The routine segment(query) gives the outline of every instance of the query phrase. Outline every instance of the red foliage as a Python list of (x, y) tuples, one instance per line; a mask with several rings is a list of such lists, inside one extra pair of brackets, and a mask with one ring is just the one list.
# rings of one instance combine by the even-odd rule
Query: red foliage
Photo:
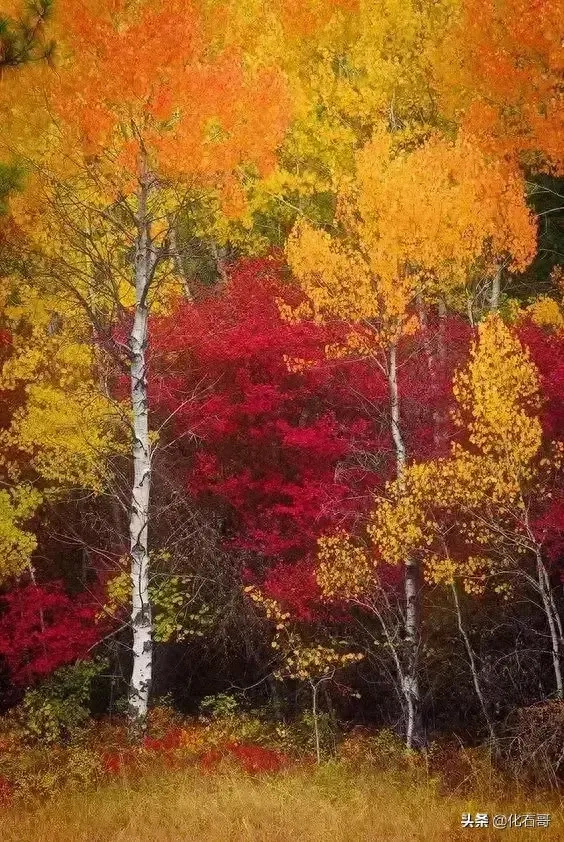
[[(173, 434), (183, 443), (178, 456), (184, 457), (186, 485), (192, 497), (221, 515), (230, 546), (252, 553), (250, 578), (262, 580), (263, 589), (301, 619), (312, 619), (316, 613), (317, 587), (311, 570), (318, 537), (339, 529), (362, 530), (374, 491), (393, 475), (395, 467), (389, 421), (388, 383), (378, 367), (364, 360), (327, 360), (326, 345), (342, 341), (349, 329), (345, 324), (316, 325), (310, 322), (288, 323), (281, 319), (277, 299), (295, 307), (301, 300), (301, 291), (286, 280), (284, 265), (273, 259), (240, 261), (232, 270), (227, 291), (197, 304), (182, 302), (171, 316), (153, 320), (152, 405), (165, 417), (173, 414)], [(429, 314), (429, 335), (435, 360), (434, 388), (430, 387), (429, 361), (420, 335), (401, 348), (400, 383), (406, 442), (411, 455), (424, 458), (446, 448), (452, 434), (449, 412), (453, 367), (461, 363), (467, 354), (471, 331), (456, 319), (439, 321)], [(437, 443), (434, 426), (438, 415), (443, 419), (441, 442)], [(442, 335), (444, 364), (440, 365), (436, 336)], [(186, 445), (188, 431), (198, 436), (198, 446)], [(287, 360), (304, 360), (311, 363), (296, 370)]]
[[(194, 305), (183, 303), (170, 318), (156, 320), (153, 326), (153, 357), (152, 402), (164, 414), (174, 413), (174, 435), (183, 436), (190, 430), (199, 436), (199, 447), (186, 454), (186, 486), (194, 498), (222, 513), (229, 543), (278, 569), (272, 576), (273, 591), (284, 592), (296, 613), (308, 615), (308, 602), (316, 596), (313, 578), (305, 561), (314, 552), (318, 536), (334, 529), (336, 524), (353, 528), (369, 504), (369, 492), (382, 477), (365, 469), (361, 454), (374, 452), (386, 436), (367, 408), (388, 399), (383, 375), (361, 362), (327, 363), (324, 346), (344, 335), (343, 325), (323, 327), (311, 323), (289, 324), (281, 319), (276, 298), (296, 305), (301, 294), (283, 282), (281, 265), (275, 260), (241, 262), (233, 272), (227, 292)], [(288, 370), (288, 357), (312, 362), (303, 370)], [(290, 574), (295, 563), (296, 583), (283, 582), (283, 574)], [(301, 595), (301, 605), (290, 597)]]
[(521, 341), (529, 350), (533, 361), (539, 370), (541, 390), (543, 401), (541, 417), (546, 439), (564, 441), (564, 402), (561, 398), (564, 394), (564, 336), (563, 332), (556, 333), (538, 326), (528, 321), (519, 329), (519, 337)]
[[(528, 321), (519, 330), (520, 339), (529, 350), (532, 358), (539, 371), (542, 400), (541, 417), (546, 443), (557, 441), (564, 442), (564, 402), (561, 398), (564, 394), (564, 337), (562, 333), (543, 328)], [(550, 496), (544, 495), (534, 500), (531, 515), (533, 529), (538, 540), (543, 544), (547, 559), (553, 565), (561, 564), (564, 557), (564, 493), (561, 487), (562, 476), (557, 476)], [(564, 571), (560, 574), (564, 580)]]
[[(179, 750), (183, 747), (182, 729), (176, 728), (171, 730), (161, 738), (145, 737), (141, 747), (124, 747), (104, 752), (101, 759), (104, 772), (111, 776), (122, 774), (135, 768), (142, 768), (146, 760), (145, 751), (157, 756), (159, 762), (170, 768), (179, 768), (187, 761)], [(260, 746), (232, 741), (227, 741), (214, 748), (206, 751), (200, 755), (199, 762), (202, 769), (211, 770), (217, 767), (222, 760), (229, 758), (236, 761), (238, 765), (248, 773), (266, 773), (279, 771), (289, 764), (289, 758), (277, 751)]]
[(208, 751), (200, 757), (200, 764), (206, 771), (214, 768), (224, 759), (229, 757), (235, 760), (246, 773), (253, 774), (279, 772), (289, 764), (289, 758), (280, 752), (260, 746), (235, 742), (228, 742), (217, 748)]
[[(551, 498), (539, 501), (541, 512), (534, 518), (533, 528), (536, 537), (543, 545), (548, 561), (554, 564), (564, 559), (564, 494), (563, 490), (557, 490)], [(564, 569), (561, 575), (564, 582)]]
[(110, 775), (117, 774), (122, 770), (123, 764), (123, 754), (119, 753), (105, 753), (102, 758), (102, 767), (105, 772)]
[(112, 776), (124, 773), (129, 769), (135, 768), (138, 763), (138, 757), (133, 749), (121, 749), (121, 750), (105, 752), (102, 756), (102, 768), (105, 773)]
[(6, 661), (14, 685), (30, 686), (59, 667), (90, 656), (90, 650), (108, 630), (105, 624), (95, 622), (100, 603), (95, 601), (92, 594), (81, 594), (71, 597), (65, 592), (61, 582), (56, 581), (41, 585), (28, 585), (16, 588), (0, 598), (4, 610), (0, 617), (0, 656)]
[(181, 747), (182, 743), (182, 737), (183, 731), (179, 728), (169, 730), (162, 738), (153, 738), (148, 736), (143, 739), (143, 748), (148, 751), (159, 752), (166, 752), (173, 751)]
[(264, 592), (283, 606), (291, 606), (295, 617), (304, 620), (312, 620), (319, 617), (320, 590), (315, 577), (312, 561), (299, 561), (293, 564), (285, 563), (279, 563), (269, 571), (262, 585)]

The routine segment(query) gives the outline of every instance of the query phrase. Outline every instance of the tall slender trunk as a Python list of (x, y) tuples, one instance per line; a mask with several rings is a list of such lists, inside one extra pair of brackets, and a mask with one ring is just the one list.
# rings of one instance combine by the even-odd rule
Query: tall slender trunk
[(456, 584), (454, 580), (452, 583), (452, 590), (457, 618), (458, 628), (466, 649), (474, 687), (487, 725), (492, 744), (496, 743), (496, 737), (492, 721), (490, 717), (480, 683), (476, 659), (470, 640), (464, 626)]
[[(404, 571), (405, 616), (405, 667), (403, 671), (403, 691), (407, 707), (406, 743), (409, 748), (417, 748), (424, 745), (424, 736), (419, 683), (418, 656), (420, 633), (419, 587), (419, 571), (417, 561), (409, 555), (405, 560)], [(388, 380), (390, 396), (390, 416), (393, 440), (395, 445), (397, 478), (401, 481), (407, 460), (407, 454), (401, 428), (401, 418), (397, 369), (397, 346), (393, 344), (389, 348), (388, 367)]]
[(422, 338), (431, 388), (431, 393), (433, 440), (434, 456), (443, 456), (447, 445), (447, 421), (445, 409), (441, 404), (441, 384), (446, 365), (445, 328), (446, 318), (446, 308), (443, 301), (439, 300), (437, 306), (438, 319), (435, 342), (432, 338), (429, 329), (429, 323), (426, 306), (422, 294), (418, 293), (416, 299), (418, 316), (421, 327)]
[(554, 599), (549, 577), (546, 567), (543, 562), (543, 576), (546, 586), (553, 615), (558, 631), (558, 636), (560, 651), (564, 654), (564, 632), (562, 622), (558, 608)]
[(312, 692), (312, 714), (314, 738), (316, 753), (316, 760), (317, 764), (321, 764), (321, 747), (318, 716), (318, 696), (319, 682), (315, 682), (310, 679), (310, 684)]
[(539, 589), (549, 628), (551, 643), (551, 650), (556, 687), (556, 695), (558, 699), (564, 699), (564, 687), (560, 656), (560, 646), (557, 626), (553, 612), (553, 606), (551, 603), (550, 587), (547, 574), (540, 551), (536, 549), (536, 557), (537, 573)]
[(169, 221), (169, 235), (170, 247), (174, 262), (183, 290), (186, 299), (192, 303), (194, 300), (194, 296), (186, 271), (184, 264), (183, 257), (178, 247), (176, 233), (173, 222)]
[(428, 371), (432, 382), (434, 382), (435, 374), (435, 354), (429, 333), (429, 326), (426, 307), (422, 294), (418, 293), (416, 297), (417, 311), (420, 325)]
[(134, 320), (130, 335), (130, 378), (133, 426), (133, 480), (130, 519), (130, 539), (132, 602), (131, 622), (133, 637), (133, 664), (129, 692), (129, 708), (130, 722), (133, 732), (143, 732), (145, 725), (152, 679), (152, 615), (149, 594), (149, 562), (148, 523), (151, 477), (151, 456), (149, 434), (147, 377), (148, 315), (147, 295), (153, 269), (147, 217), (148, 180), (142, 178), (139, 196), (138, 229), (135, 260), (135, 279), (136, 299)]
[(503, 267), (499, 264), (492, 279), (490, 299), (490, 311), (495, 312), (499, 309), (499, 305), (501, 290), (501, 282)]

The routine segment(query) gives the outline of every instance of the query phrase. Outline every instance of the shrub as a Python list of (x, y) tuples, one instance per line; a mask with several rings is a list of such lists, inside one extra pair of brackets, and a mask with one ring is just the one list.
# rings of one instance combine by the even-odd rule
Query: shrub
[(106, 668), (106, 662), (99, 658), (89, 662), (78, 662), (74, 665), (60, 668), (42, 685), (38, 688), (27, 692), (20, 707), (19, 716), (25, 737), (31, 742), (40, 741), (44, 743), (52, 743), (68, 741), (88, 722), (90, 715), (88, 705), (90, 697), (91, 681)]
[(4, 805), (12, 799), (14, 788), (10, 781), (5, 777), (0, 775), (0, 806)]
[(421, 762), (421, 757), (415, 752), (406, 748), (405, 744), (401, 738), (390, 730), (386, 729), (374, 732), (361, 728), (355, 728), (341, 743), (338, 750), (338, 757), (346, 762), (355, 766), (359, 764), (367, 764), (381, 770), (403, 770), (411, 768)]
[(231, 759), (247, 773), (251, 774), (279, 772), (289, 764), (289, 758), (280, 752), (260, 746), (233, 742), (228, 742), (204, 753), (200, 759), (201, 766), (206, 769), (214, 768), (226, 759)]
[(516, 776), (544, 786), (548, 785), (557, 789), (564, 779), (564, 701), (551, 701), (518, 709), (507, 722), (502, 745), (503, 754), (510, 771)]

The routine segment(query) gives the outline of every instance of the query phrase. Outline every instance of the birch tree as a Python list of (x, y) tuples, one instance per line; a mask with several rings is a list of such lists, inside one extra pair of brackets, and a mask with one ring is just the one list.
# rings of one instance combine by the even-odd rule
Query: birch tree
[[(84, 327), (102, 350), (113, 355), (129, 379), (129, 409), (133, 471), (129, 509), (132, 611), (133, 668), (129, 696), (130, 720), (137, 730), (143, 728), (149, 701), (152, 676), (152, 624), (149, 586), (151, 473), (156, 441), (150, 432), (148, 389), (149, 315), (181, 293), (183, 280), (176, 277), (177, 250), (173, 238), (181, 213), (205, 191), (220, 195), (226, 214), (240, 205), (240, 176), (244, 169), (267, 171), (288, 119), (289, 105), (282, 76), (259, 57), (250, 62), (221, 31), (211, 31), (205, 3), (182, 1), (134, 4), (100, 0), (70, 1), (57, 8), (53, 26), (60, 52), (55, 74), (37, 65), (30, 80), (2, 92), (3, 149), (25, 162), (28, 172), (27, 190), (13, 202), (12, 213), (28, 237), (42, 277), (55, 286), (67, 307), (83, 313)], [(34, 111), (32, 121), (22, 121), (21, 102)]]
[[(435, 135), (412, 153), (394, 147), (393, 137), (381, 130), (357, 156), (356, 178), (340, 192), (334, 233), (330, 234), (299, 220), (286, 245), (289, 263), (311, 302), (311, 314), (314, 319), (340, 318), (352, 324), (348, 347), (334, 352), (366, 355), (385, 372), (389, 388), (389, 428), (395, 453), (397, 486), (400, 496), (408, 459), (401, 405), (401, 350), (404, 339), (418, 333), (421, 326), (417, 314), (417, 302), (436, 302), (439, 297), (454, 298), (464, 290), (475, 267), (489, 265), (506, 255), (515, 269), (524, 268), (533, 257), (535, 244), (535, 227), (524, 201), (522, 185), (499, 165), (487, 159), (461, 135), (454, 143)], [(403, 690), (406, 713), (406, 739), (409, 747), (424, 743), (419, 666), (421, 639), (420, 599), (421, 579), (417, 559), (408, 550), (403, 554), (404, 596)]]
[(467, 432), (467, 442), (453, 445), (450, 457), (408, 466), (402, 485), (391, 484), (387, 497), (376, 510), (370, 530), (380, 550), (398, 562), (407, 548), (422, 561), (427, 581), (452, 588), (459, 627), (467, 652), (476, 693), (487, 718), (475, 657), (462, 624), (456, 587), (461, 582), (467, 594), (479, 596), (489, 588), (506, 597), (521, 580), (535, 595), (546, 620), (557, 699), (563, 695), (562, 655), (563, 651), (562, 622), (552, 591), (546, 557), (543, 507), (561, 482), (562, 442), (545, 441), (539, 416), (540, 402), (538, 373), (529, 355), (498, 315), (490, 315), (479, 327), (478, 340), (473, 346), (469, 363), (455, 378), (458, 425)]

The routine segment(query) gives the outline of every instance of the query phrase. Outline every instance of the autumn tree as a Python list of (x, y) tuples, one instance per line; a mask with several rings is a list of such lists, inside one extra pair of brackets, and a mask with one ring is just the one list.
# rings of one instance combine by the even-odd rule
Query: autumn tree
[[(435, 55), (453, 13), (450, 0), (427, 4), (394, 0), (366, 0), (338, 3), (320, 2), (271, 4), (273, 9), (282, 8), (276, 37), (271, 27), (256, 27), (257, 3), (253, 0), (240, 3), (240, 14), (254, 38), (268, 42), (268, 50), (276, 55), (288, 75), (295, 100), (294, 116), (272, 172), (262, 179), (246, 179), (247, 213), (229, 226), (229, 236), (244, 249), (263, 249), (272, 244), (282, 246), (297, 217), (302, 215), (316, 225), (331, 223), (341, 182), (354, 174), (356, 154), (379, 127), (385, 127), (407, 148), (412, 148), (445, 122), (438, 107)], [(301, 35), (299, 46), (295, 42), (296, 34)], [(224, 225), (217, 234), (225, 236)]]
[(478, 341), (474, 344), (468, 365), (456, 375), (457, 422), (464, 432), (464, 443), (453, 444), (451, 456), (408, 466), (401, 484), (394, 482), (375, 511), (370, 530), (379, 550), (398, 564), (406, 549), (421, 558), (428, 581), (447, 585), (452, 589), (460, 629), (466, 646), (473, 682), (488, 723), (488, 715), (479, 680), (476, 658), (463, 627), (457, 590), (461, 582), (467, 593), (480, 595), (488, 587), (503, 595), (513, 579), (522, 577), (536, 592), (548, 626), (557, 697), (562, 699), (562, 621), (553, 595), (548, 571), (551, 521), (545, 512), (552, 509), (552, 496), (561, 483), (562, 441), (544, 441), (540, 416), (539, 376), (529, 353), (498, 316), (491, 316), (479, 326)]
[[(385, 374), (389, 388), (389, 422), (396, 455), (396, 467), (399, 486), (409, 460), (402, 421), (398, 369), (398, 347), (402, 338), (416, 333), (419, 327), (417, 302), (434, 302), (462, 295), (473, 272), (491, 273), (500, 258), (508, 259), (516, 269), (526, 267), (534, 252), (536, 232), (517, 180), (508, 180), (502, 166), (487, 159), (462, 136), (453, 142), (436, 136), (412, 153), (395, 150), (390, 136), (382, 131), (358, 154), (356, 180), (340, 193), (337, 215), (337, 231), (331, 235), (300, 220), (288, 240), (287, 251), (289, 263), (310, 300), (313, 319), (341, 318), (352, 323), (349, 347), (372, 358)], [(407, 745), (420, 745), (424, 740), (418, 674), (418, 654), (420, 646), (419, 594), (420, 590), (419, 565), (408, 552), (405, 558), (405, 647), (404, 692), (407, 711)]]
[[(305, 298), (299, 289), (287, 283), (287, 268), (281, 257), (242, 260), (230, 267), (227, 288), (220, 294), (210, 294), (195, 307), (183, 300), (169, 313), (152, 319), (153, 356), (150, 386), (156, 418), (171, 418), (162, 442), (178, 470), (182, 490), (221, 536), (227, 572), (240, 591), (251, 584), (267, 599), (275, 600), (301, 630), (299, 639), (326, 645), (335, 630), (330, 610), (322, 605), (313, 572), (317, 537), (338, 523), (352, 525), (367, 516), (375, 474), (366, 470), (365, 461), (375, 449), (379, 433), (370, 415), (369, 402), (385, 401), (386, 387), (380, 373), (363, 362), (327, 362), (323, 346), (347, 334), (345, 325), (322, 326), (307, 322), (288, 322), (280, 315)], [(271, 661), (279, 662), (281, 653), (254, 645), (252, 658), (265, 675), (274, 698), (280, 693), (273, 680)], [(230, 643), (249, 633), (250, 619), (240, 612), (230, 632)], [(212, 601), (222, 597), (219, 583), (224, 573), (215, 562)], [(366, 393), (366, 406), (359, 406), (355, 388)], [(254, 623), (263, 621), (261, 612), (249, 611)], [(234, 623), (230, 611), (223, 610), (226, 623)]]
[[(54, 42), (48, 38), (47, 26), (51, 16), (52, 0), (38, 0), (29, 4), (17, 3), (4, 5), (0, 15), (0, 80), (3, 85), (10, 85), (12, 74), (24, 65), (39, 61), (49, 61), (54, 51)], [(0, 211), (5, 212), (5, 202), (10, 192), (20, 185), (22, 174), (19, 167), (10, 161), (2, 161), (0, 165)]]
[[(156, 442), (150, 437), (147, 386), (148, 317), (152, 306), (161, 306), (179, 288), (175, 279), (173, 233), (178, 214), (200, 190), (217, 190), (228, 205), (237, 192), (237, 173), (245, 167), (268, 168), (285, 126), (288, 107), (281, 75), (261, 61), (248, 62), (240, 50), (214, 37), (206, 25), (205, 8), (180, 0), (172, 5), (143, 3), (133, 9), (127, 4), (93, 0), (86, 4), (62, 3), (54, 22), (60, 57), (56, 75), (38, 66), (26, 87), (5, 92), (3, 106), (7, 118), (2, 147), (24, 158), (29, 171), (28, 192), (12, 207), (15, 218), (30, 237), (44, 274), (56, 285), (66, 309), (80, 312), (97, 345), (111, 352), (130, 373), (131, 441), (134, 473), (130, 512), (133, 656), (130, 702), (131, 721), (144, 724), (150, 690), (152, 662), (148, 535), (151, 465)], [(22, 127), (17, 103), (23, 101), (37, 108), (37, 125)]]
[[(34, 62), (48, 60), (53, 50), (53, 42), (47, 38), (46, 27), (51, 15), (52, 3), (48, 0), (27, 4), (18, 3), (4, 4), (0, 17), (0, 82), (4, 90), (11, 85), (14, 78), (13, 74), (24, 65)], [(6, 452), (5, 441), (2, 465), (5, 473), (8, 466), (5, 486), (2, 490), (2, 531), (3, 563), (0, 569), (0, 582), (18, 575), (29, 565), (30, 556), (36, 546), (36, 540), (30, 532), (24, 530), (25, 524), (36, 511), (41, 501), (41, 494), (27, 482), (18, 483), (9, 466), (10, 457)], [(5, 215), (10, 194), (21, 185), (22, 169), (16, 162), (6, 159), (0, 162), (0, 215)], [(10, 260), (7, 255), (16, 245), (13, 228), (5, 217), (1, 219), (0, 247), (1, 275), (9, 271)], [(2, 365), (11, 356), (13, 348), (13, 333), (3, 324), (1, 336), (1, 359)], [(1, 288), (0, 303), (3, 312), (6, 301), (7, 289)], [(7, 404), (7, 392), (3, 391), (2, 403)], [(4, 421), (9, 425), (9, 417)]]
[[(370, 485), (375, 477), (364, 470), (361, 457), (375, 449), (379, 433), (369, 414), (368, 400), (380, 403), (385, 397), (385, 383), (380, 373), (362, 361), (355, 363), (325, 360), (324, 346), (346, 336), (346, 324), (326, 326), (305, 322), (289, 323), (280, 315), (304, 298), (301, 292), (283, 280), (287, 270), (281, 258), (242, 260), (230, 268), (228, 285), (221, 295), (210, 295), (196, 307), (183, 300), (168, 314), (153, 318), (153, 363), (151, 383), (154, 409), (164, 418), (170, 416), (171, 447), (179, 436), (185, 451), (185, 487), (190, 497), (223, 513), (221, 521), (230, 549), (256, 554), (259, 567), (310, 563), (318, 536), (338, 520), (352, 525), (364, 503), (368, 505)], [(354, 387), (366, 393), (366, 407), (359, 406)], [(188, 443), (185, 436), (192, 430), (196, 438)]]
[[(153, 319), (151, 394), (156, 418), (172, 418), (162, 442), (190, 499), (221, 532), (229, 568), (237, 580), (254, 587), (288, 613), (302, 640), (326, 646), (332, 638), (354, 637), (356, 645), (367, 646), (387, 692), (390, 672), (387, 648), (370, 646), (366, 627), (381, 635), (381, 625), (373, 605), (384, 619), (391, 638), (401, 640), (401, 569), (381, 563), (379, 605), (369, 598), (370, 582), (365, 576), (363, 596), (352, 616), (350, 599), (341, 591), (329, 597), (318, 581), (319, 540), (343, 530), (356, 536), (348, 541), (366, 554), (370, 545), (365, 528), (374, 492), (382, 493), (385, 481), (394, 475), (395, 465), (389, 430), (389, 387), (383, 372), (367, 358), (327, 358), (325, 348), (345, 343), (351, 327), (340, 319), (321, 324), (288, 317), (308, 303), (301, 290), (286, 280), (287, 268), (281, 258), (242, 260), (230, 267), (227, 287), (221, 295), (210, 293), (196, 308), (184, 300), (169, 313)], [(448, 317), (444, 336), (445, 370), (438, 392), (429, 390), (427, 359), (419, 350), (420, 338), (404, 337), (398, 352), (404, 361), (400, 374), (403, 432), (411, 459), (424, 459), (435, 453), (433, 415), (437, 406), (450, 407), (452, 371), (467, 355), (470, 331), (460, 318)], [(355, 582), (370, 565), (361, 568), (353, 552), (345, 576)], [(267, 672), (270, 659), (281, 652), (263, 653), (255, 647), (260, 668)], [(244, 633), (248, 618), (242, 614), (230, 634), (230, 640)], [(396, 695), (387, 693), (391, 707)], [(449, 437), (452, 424), (443, 429)]]

